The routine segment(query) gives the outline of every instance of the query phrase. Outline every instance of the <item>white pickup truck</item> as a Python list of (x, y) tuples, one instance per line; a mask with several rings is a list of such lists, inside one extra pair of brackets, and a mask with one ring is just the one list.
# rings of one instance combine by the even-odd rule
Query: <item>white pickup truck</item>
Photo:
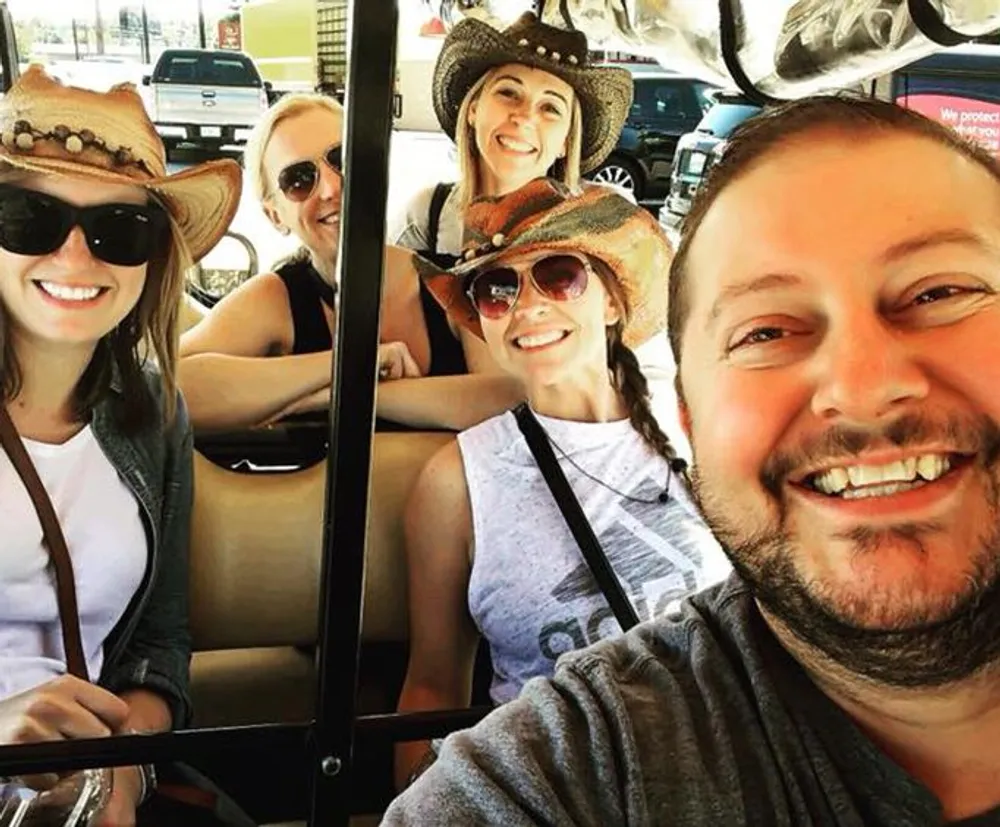
[(151, 75), (144, 76), (142, 82), (151, 92), (146, 98), (150, 116), (168, 151), (183, 143), (192, 144), (210, 151), (216, 151), (222, 146), (245, 142), (250, 130), (269, 106), (270, 83), (264, 81), (250, 56), (237, 50), (167, 49), (159, 57)]

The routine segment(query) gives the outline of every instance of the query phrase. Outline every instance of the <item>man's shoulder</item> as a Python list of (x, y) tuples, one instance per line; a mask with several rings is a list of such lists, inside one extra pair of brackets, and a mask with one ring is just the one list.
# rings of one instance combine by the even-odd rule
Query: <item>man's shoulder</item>
[(746, 643), (751, 634), (749, 619), (753, 608), (753, 600), (745, 583), (734, 574), (729, 578), (684, 600), (676, 611), (639, 625), (625, 635), (606, 639), (590, 647), (567, 654), (560, 660), (558, 668), (572, 669), (582, 675), (597, 673), (618, 683), (635, 681), (637, 675), (649, 676), (658, 672), (669, 673), (675, 677), (700, 671), (709, 666), (717, 675), (719, 664), (725, 664), (739, 672), (746, 667), (735, 655), (746, 650)]

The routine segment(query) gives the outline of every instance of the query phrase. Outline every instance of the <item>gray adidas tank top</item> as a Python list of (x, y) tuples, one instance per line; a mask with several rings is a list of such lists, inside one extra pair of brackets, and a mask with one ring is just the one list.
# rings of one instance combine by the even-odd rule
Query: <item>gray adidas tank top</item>
[[(557, 656), (622, 632), (569, 530), (511, 413), (504, 413), (462, 433), (458, 437), (472, 508), (474, 551), (468, 598), (471, 616), (491, 647), (494, 674), (490, 695), (497, 704), (513, 699), (530, 677), (552, 674)], [(727, 576), (731, 567), (699, 515), (680, 476), (671, 475), (668, 503), (658, 502), (670, 475), (668, 463), (647, 445), (627, 420), (604, 423), (573, 422), (537, 416), (557, 447), (553, 449), (619, 580), (642, 621), (661, 614), (684, 597)], [(595, 482), (562, 457), (561, 448), (578, 466), (616, 491)]]

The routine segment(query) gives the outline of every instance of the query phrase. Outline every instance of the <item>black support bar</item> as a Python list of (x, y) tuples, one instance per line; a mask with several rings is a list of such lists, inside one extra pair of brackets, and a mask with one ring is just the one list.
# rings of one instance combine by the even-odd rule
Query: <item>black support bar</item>
[(106, 738), (0, 746), (0, 775), (17, 775), (74, 770), (91, 767), (126, 766), (142, 763), (190, 760), (194, 757), (232, 753), (291, 756), (300, 755), (306, 747), (310, 724), (278, 725), (262, 725), (170, 732), (148, 735), (135, 735)]
[(316, 754), (310, 824), (337, 827), (349, 824), (360, 635), (363, 604), (365, 554), (382, 277), (398, 9), (395, 0), (352, 0), (349, 21), (349, 71), (346, 87), (346, 117), (344, 133), (344, 185), (339, 262), (340, 292), (333, 384), (321, 590), (315, 742)]

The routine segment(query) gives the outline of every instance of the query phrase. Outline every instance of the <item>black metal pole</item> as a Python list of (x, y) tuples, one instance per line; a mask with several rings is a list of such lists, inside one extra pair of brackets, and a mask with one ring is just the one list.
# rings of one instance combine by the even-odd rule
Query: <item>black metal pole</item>
[(338, 332), (333, 378), (330, 450), (328, 459), (319, 633), (317, 715), (314, 731), (316, 754), (310, 824), (325, 827), (346, 827), (349, 821), (355, 728), (356, 696), (362, 611), (371, 450), (373, 428), (389, 153), (398, 7), (395, 0), (353, 0), (349, 12), (349, 37), (344, 146), (344, 201), (339, 261), (341, 303), (338, 313)]
[(78, 34), (77, 23), (75, 16), (72, 20), (72, 31), (74, 48), (75, 58), (76, 62), (80, 60), (80, 54)]
[(146, 0), (143, 0), (141, 6), (142, 45), (142, 62), (147, 64), (152, 62), (151, 55)]
[(198, 14), (199, 44), (201, 48), (206, 48), (207, 43), (203, 0), (198, 0), (198, 6), (197, 4)]

